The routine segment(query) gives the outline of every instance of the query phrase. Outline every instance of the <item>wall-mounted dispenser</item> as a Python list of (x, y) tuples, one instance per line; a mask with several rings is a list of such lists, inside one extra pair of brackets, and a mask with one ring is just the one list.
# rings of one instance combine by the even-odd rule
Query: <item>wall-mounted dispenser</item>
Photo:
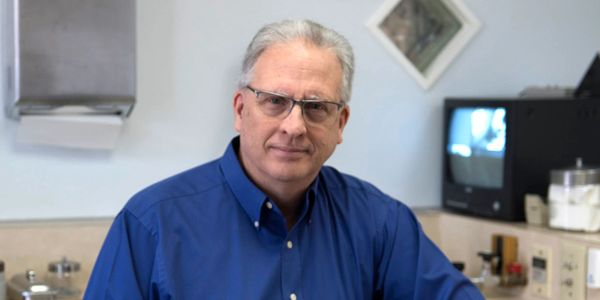
[(3, 88), (6, 115), (20, 122), (17, 137), (18, 141), (24, 142), (76, 147), (109, 149), (114, 147), (125, 118), (131, 114), (135, 101), (136, 84), (135, 55), (135, 0), (3, 0), (3, 47), (4, 53), (3, 68), (7, 78)]

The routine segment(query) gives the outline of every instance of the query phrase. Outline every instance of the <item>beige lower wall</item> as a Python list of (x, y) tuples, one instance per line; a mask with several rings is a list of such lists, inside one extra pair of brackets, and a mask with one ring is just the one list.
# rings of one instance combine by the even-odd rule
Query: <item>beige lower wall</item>
[(38, 278), (45, 278), (49, 262), (59, 260), (66, 256), (69, 260), (80, 262), (81, 268), (77, 280), (82, 289), (88, 279), (105, 236), (113, 219), (104, 219), (100, 220), (85, 220), (21, 222), (0, 222), (0, 260), (5, 261), (5, 273), (7, 280), (17, 273), (25, 273), (26, 269), (35, 269)]
[[(471, 277), (475, 277), (480, 273), (481, 265), (481, 260), (476, 253), (483, 250), (490, 251), (492, 247), (492, 234), (510, 235), (518, 238), (518, 261), (524, 265), (529, 278), (531, 278), (531, 271), (529, 267), (532, 259), (534, 246), (540, 245), (549, 248), (552, 254), (551, 259), (552, 274), (550, 276), (551, 283), (550, 300), (561, 300), (561, 282), (560, 278), (561, 256), (561, 243), (584, 245), (582, 246), (600, 248), (600, 233), (575, 233), (520, 223), (510, 223), (490, 220), (436, 211), (417, 212), (417, 216), (427, 234), (440, 248), (450, 260), (466, 262), (464, 274)], [(508, 294), (517, 296), (521, 299), (546, 299), (534, 297), (531, 285), (520, 288), (502, 289)], [(587, 299), (600, 299), (600, 290), (586, 289)]]

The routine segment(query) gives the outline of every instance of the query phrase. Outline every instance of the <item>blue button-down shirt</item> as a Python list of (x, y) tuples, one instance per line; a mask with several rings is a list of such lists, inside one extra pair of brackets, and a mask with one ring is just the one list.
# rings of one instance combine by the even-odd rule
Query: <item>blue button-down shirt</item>
[(307, 191), (297, 223), (288, 232), (283, 215), (274, 202), (252, 183), (244, 173), (236, 154), (239, 142), (236, 137), (222, 158), (182, 173), (149, 187), (133, 197), (115, 219), (99, 255), (85, 295), (85, 299), (386, 299), (483, 299), (479, 292), (464, 276), (454, 269), (447, 259), (425, 235), (411, 212), (406, 206), (384, 194), (370, 184), (325, 166)]

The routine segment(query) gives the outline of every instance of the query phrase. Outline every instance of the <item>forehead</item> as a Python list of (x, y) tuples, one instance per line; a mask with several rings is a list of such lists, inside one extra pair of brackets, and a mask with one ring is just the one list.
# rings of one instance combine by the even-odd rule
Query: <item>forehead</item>
[(254, 67), (253, 78), (253, 84), (260, 88), (300, 96), (306, 96), (310, 94), (323, 97), (337, 97), (341, 86), (342, 78), (342, 71), (340, 62), (332, 50), (316, 46), (309, 42), (302, 40), (294, 40), (289, 42), (275, 44), (267, 48), (259, 57)]

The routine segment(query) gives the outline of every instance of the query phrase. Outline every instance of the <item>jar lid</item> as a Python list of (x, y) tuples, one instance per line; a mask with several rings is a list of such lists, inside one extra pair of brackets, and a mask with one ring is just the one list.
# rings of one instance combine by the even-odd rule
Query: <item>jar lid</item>
[(595, 184), (600, 184), (600, 168), (584, 166), (581, 158), (577, 158), (575, 167), (568, 168), (556, 170), (552, 170), (550, 175), (552, 184), (558, 184), (568, 186), (582, 185)]
[(49, 263), (48, 266), (48, 270), (49, 272), (58, 273), (63, 273), (76, 272), (80, 270), (80, 265), (79, 263), (74, 261), (70, 261), (65, 257), (63, 257), (62, 260)]
[(42, 282), (37, 279), (35, 271), (27, 269), (25, 273), (15, 274), (9, 282), (10, 288), (16, 290), (21, 297), (22, 294), (23, 298), (21, 299), (56, 299), (58, 291), (46, 284)]

